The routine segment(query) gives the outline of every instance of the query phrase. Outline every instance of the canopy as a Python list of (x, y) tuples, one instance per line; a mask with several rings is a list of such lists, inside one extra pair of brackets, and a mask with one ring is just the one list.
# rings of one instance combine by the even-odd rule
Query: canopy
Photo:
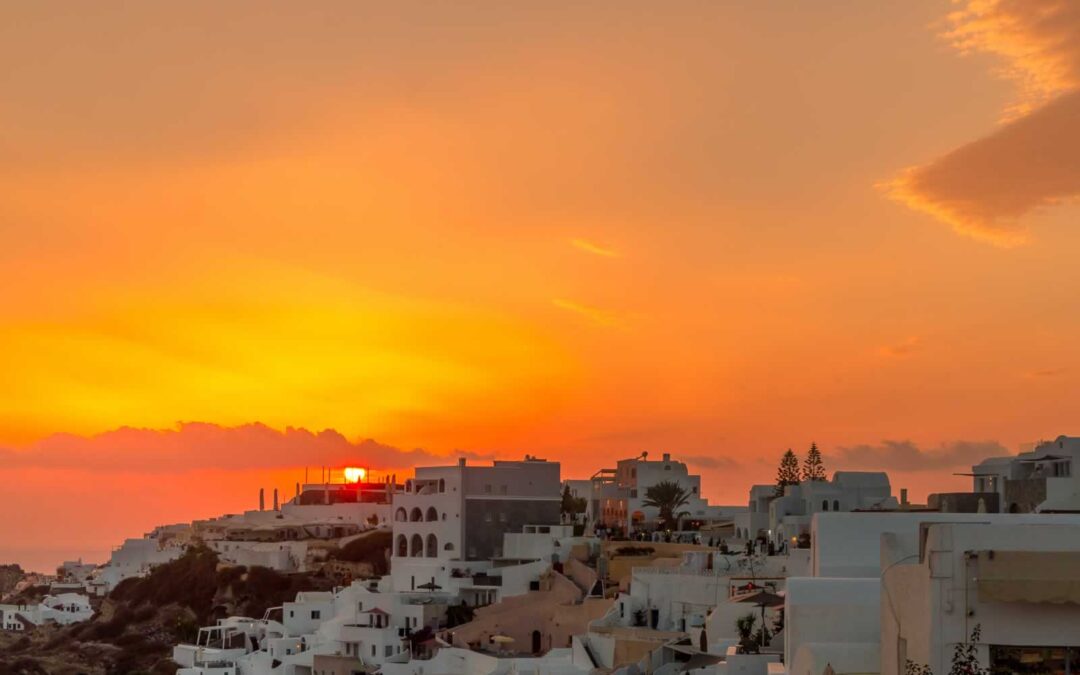
[(977, 551), (976, 580), (980, 600), (1006, 602), (1080, 603), (1080, 580), (1075, 571), (1080, 568), (1080, 551)]

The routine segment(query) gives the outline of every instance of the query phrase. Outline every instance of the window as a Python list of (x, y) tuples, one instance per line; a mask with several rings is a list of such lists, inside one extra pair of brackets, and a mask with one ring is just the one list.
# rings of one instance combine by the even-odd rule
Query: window
[(388, 657), (392, 656), (393, 652), (393, 649), (391, 645), (386, 645), (385, 648), (385, 656)]
[(373, 644), (371, 646), (371, 653), (372, 657), (375, 657), (376, 655), (376, 646), (377, 645)]
[(504, 523), (507, 522), (507, 517), (505, 513), (506, 512), (500, 512), (498, 515), (498, 519), (500, 523)]
[(637, 498), (638, 494), (638, 493), (637, 489), (632, 489), (630, 492), (630, 497), (633, 498)]
[(828, 500), (823, 500), (822, 505), (822, 510), (827, 512), (828, 510), (829, 512), (829, 504)]
[(484, 493), (489, 494), (493, 493), (492, 492), (492, 486), (489, 484), (485, 484), (484, 487)]
[(501, 485), (500, 490), (500, 494), (506, 495), (508, 492), (508, 486), (506, 485)]
[(670, 465), (665, 465), (664, 468), (665, 471), (670, 471), (671, 468)]
[(311, 619), (316, 620), (316, 619), (320, 619), (321, 615), (321, 614), (320, 610), (311, 610)]
[(489, 511), (485, 513), (484, 518), (485, 522), (489, 523), (493, 522), (493, 520), (492, 513)]
[(833, 504), (833, 511), (839, 511), (840, 509), (839, 501), (834, 499)]

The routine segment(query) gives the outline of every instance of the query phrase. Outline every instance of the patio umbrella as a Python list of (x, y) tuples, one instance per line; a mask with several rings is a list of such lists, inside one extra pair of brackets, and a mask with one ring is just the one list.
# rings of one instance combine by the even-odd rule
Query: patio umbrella
[(731, 601), (741, 603), (753, 604), (761, 609), (761, 619), (763, 632), (765, 629), (765, 607), (776, 607), (784, 605), (785, 601), (784, 597), (765, 590), (756, 590), (732, 598)]
[(431, 591), (440, 590), (443, 588), (433, 581), (427, 583), (418, 585), (417, 588)]

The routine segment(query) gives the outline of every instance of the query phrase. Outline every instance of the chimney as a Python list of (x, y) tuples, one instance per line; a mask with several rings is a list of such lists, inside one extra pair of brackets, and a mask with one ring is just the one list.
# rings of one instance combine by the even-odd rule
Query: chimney
[(330, 504), (330, 498), (329, 483), (324, 483), (324, 504)]
[(296, 483), (295, 492), (295, 496), (298, 498), (300, 495), (300, 486), (299, 482)]
[(663, 453), (662, 458), (664, 462), (669, 462), (670, 460), (670, 453)]
[(264, 488), (260, 488), (259, 493), (259, 511), (263, 511), (265, 508), (265, 499)]
[(279, 500), (278, 489), (274, 487), (273, 498), (273, 511), (279, 511)]
[(466, 458), (464, 457), (459, 457), (458, 462), (459, 467), (463, 467), (466, 466)]
[(900, 503), (902, 507), (908, 505), (908, 492), (907, 488), (901, 488), (900, 493)]

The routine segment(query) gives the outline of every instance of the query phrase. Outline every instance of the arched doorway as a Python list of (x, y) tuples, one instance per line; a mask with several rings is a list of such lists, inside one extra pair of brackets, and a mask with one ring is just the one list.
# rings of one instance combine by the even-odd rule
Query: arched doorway
[(426, 542), (426, 557), (433, 558), (438, 556), (438, 544), (436, 534), (428, 534)]
[(403, 534), (398, 534), (396, 541), (395, 554), (399, 557), (406, 557), (408, 554), (408, 542), (406, 536)]
[(423, 539), (420, 534), (414, 534), (412, 537), (410, 547), (410, 557), (422, 557), (423, 555), (424, 544)]

